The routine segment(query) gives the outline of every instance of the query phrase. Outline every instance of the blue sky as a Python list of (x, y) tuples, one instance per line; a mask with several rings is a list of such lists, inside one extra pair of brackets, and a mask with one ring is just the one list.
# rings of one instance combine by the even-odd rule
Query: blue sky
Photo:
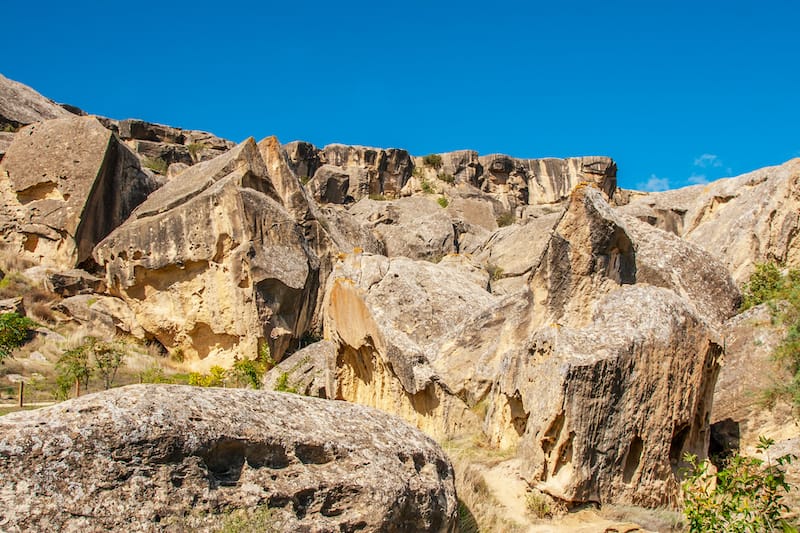
[(275, 134), (283, 142), (301, 138), (321, 146), (333, 142), (405, 148), (417, 155), (468, 148), (484, 153), (502, 152), (518, 157), (609, 155), (618, 162), (620, 186), (631, 188), (672, 188), (745, 172), (800, 156), (800, 1), (689, 1), (406, 2), (153, 2), (142, 0), (135, 2), (6, 2), (2, 9), (6, 37), (0, 71), (58, 101), (74, 104), (92, 113), (119, 118), (133, 117), (187, 128), (207, 130), (236, 141)]

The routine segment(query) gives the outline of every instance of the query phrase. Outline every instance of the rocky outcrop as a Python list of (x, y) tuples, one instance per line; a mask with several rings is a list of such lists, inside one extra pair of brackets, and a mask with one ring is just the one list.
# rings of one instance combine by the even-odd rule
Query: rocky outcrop
[(444, 209), (431, 198), (424, 196), (385, 201), (363, 199), (348, 210), (358, 221), (371, 228), (376, 237), (384, 244), (388, 257), (406, 257), (416, 259), (438, 260), (446, 254), (457, 251), (457, 238), (451, 218)]
[(216, 531), (234, 516), (241, 522), (277, 531), (420, 531), (447, 532), (456, 530), (456, 500), (452, 467), (441, 449), (430, 439), (391, 416), (361, 406), (261, 391), (203, 389), (180, 386), (138, 385), (95, 394), (36, 411), (17, 413), (0, 418), (0, 497), (3, 528), (10, 531)]
[(335, 365), (336, 359), (336, 345), (330, 341), (323, 340), (309, 345), (299, 350), (286, 358), (265, 374), (263, 381), (265, 387), (270, 390), (289, 389), (306, 396), (325, 398), (333, 397), (336, 387), (334, 378), (336, 371)]
[(723, 260), (737, 282), (746, 281), (757, 262), (777, 262), (793, 267), (800, 267), (800, 169), (800, 159), (793, 159), (779, 166), (765, 168), (737, 177), (718, 180), (712, 183), (664, 192), (633, 196), (620, 210), (657, 227), (670, 231), (699, 246)]
[(19, 131), (0, 165), (0, 185), (6, 203), (1, 213), (5, 243), (12, 253), (23, 255), (38, 262), (68, 268), (90, 261), (93, 247), (123, 221), (160, 184), (140, 168), (137, 158), (93, 117), (73, 117), (52, 120), (28, 126)]
[(110, 293), (121, 297), (130, 305), (142, 327), (169, 349), (181, 349), (187, 356), (203, 360), (202, 366), (231, 363), (233, 356), (254, 357), (262, 344), (267, 343), (274, 358), (280, 360), (285, 350), (308, 329), (315, 306), (319, 265), (317, 257), (307, 246), (302, 230), (285, 208), (268, 175), (267, 169), (254, 141), (249, 139), (227, 153), (213, 160), (193, 166), (155, 192), (118, 228), (96, 247), (95, 260), (105, 270)]
[(22, 126), (46, 120), (74, 116), (68, 110), (43, 96), (30, 87), (0, 75), (0, 132), (7, 128), (15, 130)]
[[(523, 266), (508, 266), (522, 282), (505, 299), (493, 295), (463, 266), (353, 255), (337, 266), (329, 281), (325, 304), (325, 337), (336, 343), (335, 397), (379, 407), (397, 414), (429, 432), (444, 437), (474, 432), (479, 424), (492, 445), (516, 451), (525, 468), (519, 473), (532, 485), (568, 502), (623, 502), (652, 505), (677, 502), (679, 461), (686, 450), (702, 455), (708, 443), (712, 392), (722, 348), (712, 324), (732, 313), (731, 298), (720, 302), (716, 315), (709, 307), (718, 287), (733, 286), (724, 270), (713, 264), (696, 277), (677, 268), (658, 288), (638, 279), (638, 274), (673, 270), (676, 262), (710, 259), (696, 248), (656, 261), (650, 248), (656, 240), (649, 227), (633, 229), (606, 202), (602, 192), (590, 186), (576, 189), (564, 211), (543, 218), (538, 232), (534, 220), (508, 231), (531, 230), (529, 238), (539, 242)], [(698, 279), (706, 279), (708, 295), (703, 296)]]

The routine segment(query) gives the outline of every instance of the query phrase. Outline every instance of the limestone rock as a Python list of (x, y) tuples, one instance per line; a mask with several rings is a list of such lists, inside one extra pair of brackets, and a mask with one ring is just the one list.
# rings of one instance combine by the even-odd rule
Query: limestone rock
[(285, 152), (290, 165), (298, 177), (302, 179), (310, 179), (321, 165), (319, 151), (313, 144), (301, 141), (293, 141), (282, 146), (282, 150)]
[(13, 141), (15, 134), (11, 132), (0, 132), (0, 161), (2, 160), (6, 152), (10, 146)]
[(139, 339), (144, 339), (146, 335), (144, 330), (139, 325), (131, 308), (120, 298), (98, 294), (78, 294), (64, 299), (57, 303), (55, 308), (87, 328), (96, 336), (110, 339), (119, 334), (129, 334)]
[(103, 280), (84, 271), (79, 269), (71, 269), (64, 271), (54, 271), (48, 272), (45, 283), (48, 290), (64, 297), (73, 296), (79, 294), (102, 293), (106, 289)]
[(323, 340), (309, 345), (292, 354), (266, 373), (263, 380), (265, 388), (269, 390), (275, 390), (280, 380), (285, 379), (286, 385), (301, 395), (324, 398), (328, 398), (332, 396), (335, 390), (334, 378), (335, 374), (336, 348), (335, 344), (330, 341)]
[(0, 74), (0, 129), (7, 125), (16, 128), (36, 122), (57, 118), (68, 117), (72, 115), (69, 111), (43, 96), (28, 86), (5, 77)]
[(45, 263), (68, 268), (78, 265), (89, 259), (94, 246), (123, 221), (158, 185), (149, 175), (141, 170), (137, 158), (93, 117), (73, 117), (52, 120), (25, 127), (18, 133), (0, 165), (0, 184), (6, 197), (3, 216), (6, 221), (4, 236), (16, 252)]
[(441, 449), (429, 438), (391, 416), (362, 406), (270, 392), (159, 385), (134, 385), (86, 396), (43, 409), (0, 417), (0, 480), (4, 527), (10, 530), (90, 531), (101, 530), (149, 531), (216, 531), (236, 509), (259, 510), (278, 531), (455, 531), (458, 514), (452, 467)]
[(350, 186), (350, 174), (332, 165), (323, 165), (314, 173), (314, 177), (309, 181), (308, 187), (317, 202), (324, 203), (344, 204), (353, 202), (353, 197), (348, 194)]
[(456, 252), (453, 223), (445, 210), (429, 197), (410, 197), (387, 201), (379, 201), (364, 199), (352, 206), (348, 211), (358, 220), (372, 228), (377, 238), (384, 243), (387, 255), (391, 257), (406, 257), (416, 259), (438, 260), (446, 254)]
[(201, 367), (230, 364), (235, 355), (252, 358), (263, 343), (268, 343), (273, 357), (279, 361), (285, 350), (308, 329), (315, 305), (319, 264), (316, 256), (308, 249), (300, 227), (281, 203), (281, 199), (269, 179), (265, 165), (254, 141), (249, 139), (215, 160), (194, 165), (147, 198), (125, 222), (96, 247), (94, 258), (105, 269), (109, 291), (129, 303), (142, 327), (169, 349), (181, 348), (187, 355), (202, 359)]
[(140, 156), (145, 165), (159, 160), (168, 167), (169, 165), (177, 163), (188, 165), (194, 164), (193, 158), (188, 148), (179, 144), (175, 144), (138, 140), (126, 141), (126, 143), (129, 147)]
[(737, 177), (718, 180), (706, 185), (700, 185), (669, 191), (636, 196), (620, 210), (661, 228), (666, 229), (703, 248), (723, 261), (737, 282), (741, 283), (747, 280), (756, 263), (772, 261), (800, 268), (800, 159), (793, 159), (779, 166), (765, 168)]
[(126, 140), (131, 139), (150, 141), (157, 143), (183, 144), (185, 137), (183, 133), (180, 129), (135, 119), (127, 119), (119, 122), (118, 127), (119, 134), (121, 138)]

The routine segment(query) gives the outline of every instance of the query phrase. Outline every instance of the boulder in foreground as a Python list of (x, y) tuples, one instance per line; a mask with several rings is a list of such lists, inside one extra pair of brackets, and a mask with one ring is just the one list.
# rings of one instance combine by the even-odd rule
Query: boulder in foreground
[(163, 385), (135, 385), (90, 395), (36, 411), (15, 413), (0, 420), (0, 522), (4, 530), (37, 531), (214, 531), (242, 509), (259, 519), (258, 527), (283, 531), (455, 531), (456, 499), (452, 466), (442, 451), (431, 439), (392, 416), (362, 406), (270, 392)]

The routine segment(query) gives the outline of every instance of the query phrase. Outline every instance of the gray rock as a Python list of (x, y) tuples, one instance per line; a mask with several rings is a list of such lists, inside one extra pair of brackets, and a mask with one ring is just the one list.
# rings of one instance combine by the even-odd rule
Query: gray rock
[(72, 532), (103, 530), (148, 531), (217, 531), (235, 509), (259, 510), (276, 531), (456, 531), (457, 515), (452, 466), (440, 448), (430, 439), (394, 417), (362, 406), (270, 392), (163, 385), (134, 385), (86, 396), (43, 409), (0, 417), (0, 495), (5, 529)]
[(16, 313), (20, 315), (25, 315), (25, 309), (22, 295), (17, 297), (14, 297), (0, 300), (0, 313)]
[(103, 280), (84, 271), (79, 269), (72, 269), (64, 271), (55, 271), (47, 273), (45, 284), (48, 290), (64, 297), (74, 296), (80, 294), (102, 293), (105, 289), (105, 285)]
[(118, 126), (119, 130), (119, 136), (124, 140), (132, 139), (162, 143), (183, 144), (185, 137), (183, 133), (180, 129), (162, 125), (150, 123), (136, 119), (127, 119), (119, 122)]
[(336, 347), (334, 342), (323, 340), (309, 345), (297, 351), (285, 359), (265, 374), (263, 381), (265, 388), (269, 390), (275, 390), (280, 380), (285, 379), (286, 385), (302, 395), (324, 398), (332, 397), (335, 392), (335, 373)]
[(313, 179), (306, 184), (317, 202), (324, 203), (345, 204), (353, 201), (353, 197), (348, 195), (348, 191), (350, 186), (350, 174), (333, 165), (322, 165), (314, 174)]
[(457, 252), (453, 223), (446, 211), (430, 197), (410, 197), (387, 201), (379, 201), (364, 199), (352, 206), (349, 211), (357, 220), (371, 228), (376, 236), (385, 246), (388, 257), (408, 257), (414, 259), (440, 260), (445, 254)]
[(288, 161), (293, 170), (298, 177), (307, 179), (312, 177), (321, 165), (319, 151), (315, 146), (310, 143), (299, 141), (294, 141), (283, 145), (282, 149), (286, 153)]
[(0, 74), (0, 129), (7, 125), (14, 128), (45, 120), (71, 116), (71, 113), (52, 101), (46, 98), (28, 86), (7, 78)]

